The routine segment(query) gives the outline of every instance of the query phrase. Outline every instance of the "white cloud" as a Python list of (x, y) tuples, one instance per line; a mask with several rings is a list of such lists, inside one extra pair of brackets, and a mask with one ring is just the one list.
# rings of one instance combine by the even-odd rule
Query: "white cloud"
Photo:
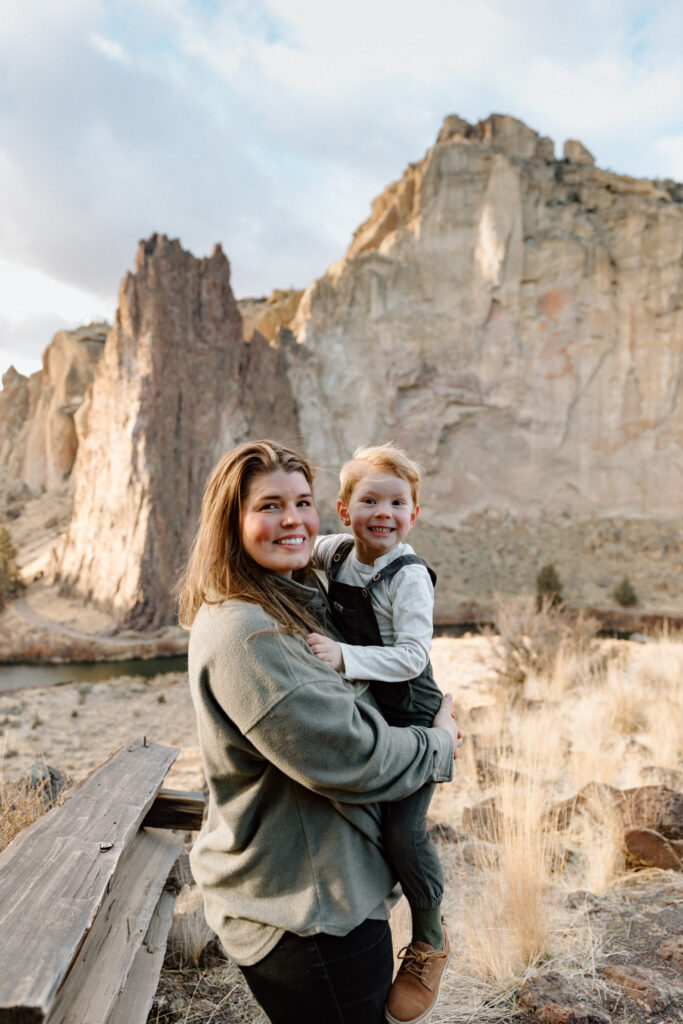
[(123, 47), (115, 41), (105, 37), (96, 32), (91, 32), (88, 37), (88, 40), (93, 47), (98, 50), (111, 59), (119, 62), (125, 64), (129, 63), (129, 58)]
[(210, 3), (182, 0), (6, 0), (0, 37), (0, 63), (13, 91), (0, 93), (0, 193), (4, 198), (0, 234), (0, 278), (10, 282), (0, 309), (15, 322), (35, 311), (51, 310), (69, 320), (73, 306), (65, 293), (12, 288), (6, 265), (15, 264), (41, 271), (46, 280), (68, 284), (107, 308), (114, 307), (119, 279), (132, 262), (138, 239), (160, 230), (201, 256), (220, 240), (231, 261), (236, 294), (260, 294), (275, 286), (306, 285), (345, 250), (354, 228), (367, 216), (373, 196), (432, 144), (444, 115), (455, 112), (475, 121), (493, 111), (513, 114), (556, 141), (559, 153), (565, 137), (580, 138), (604, 165), (633, 174), (682, 177), (683, 69), (680, 57), (683, 10), (679, 0), (577, 0), (571, 5), (548, 4), (547, 0), (422, 0), (418, 8), (409, 0), (220, 0)]

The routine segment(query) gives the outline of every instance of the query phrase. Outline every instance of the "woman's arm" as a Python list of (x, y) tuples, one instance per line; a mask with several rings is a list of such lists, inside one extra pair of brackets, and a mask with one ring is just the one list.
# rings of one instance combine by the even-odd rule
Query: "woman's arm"
[[(208, 650), (201, 655), (207, 667), (198, 666), (197, 636), (191, 648), (192, 672), (205, 674), (214, 701), (215, 713), (226, 715), (265, 759), (302, 786), (335, 800), (362, 803), (403, 798), (430, 781), (449, 781), (452, 775), (455, 736), (443, 728), (390, 728), (374, 705), (355, 700), (354, 693), (331, 668), (316, 659), (301, 639), (262, 629), (265, 617), (259, 608), (222, 622), (220, 614), (213, 617), (213, 632), (205, 632)], [(255, 611), (262, 617), (255, 621)]]

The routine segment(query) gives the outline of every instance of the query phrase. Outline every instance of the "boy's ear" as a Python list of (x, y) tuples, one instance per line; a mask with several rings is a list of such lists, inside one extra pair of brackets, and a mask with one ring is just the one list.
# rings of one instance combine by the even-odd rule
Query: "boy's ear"
[(413, 509), (410, 519), (410, 527), (413, 527), (418, 516), (420, 508), (418, 504), (416, 504)]
[(347, 509), (345, 505), (339, 499), (336, 505), (338, 516), (340, 520), (344, 525), (349, 526), (350, 524), (350, 517)]

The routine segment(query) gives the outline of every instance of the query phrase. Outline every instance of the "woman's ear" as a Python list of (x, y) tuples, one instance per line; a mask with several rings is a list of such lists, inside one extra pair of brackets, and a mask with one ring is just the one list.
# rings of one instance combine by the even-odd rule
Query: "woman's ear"
[(339, 499), (336, 504), (338, 516), (343, 525), (348, 526), (350, 525), (350, 517), (347, 509), (345, 505)]

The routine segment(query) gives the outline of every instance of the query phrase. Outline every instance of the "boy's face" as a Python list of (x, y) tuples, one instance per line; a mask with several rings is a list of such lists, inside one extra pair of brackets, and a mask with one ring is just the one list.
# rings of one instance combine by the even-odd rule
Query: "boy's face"
[(377, 471), (370, 466), (355, 486), (347, 505), (337, 501), (337, 511), (342, 522), (353, 529), (357, 557), (365, 564), (373, 565), (377, 558), (390, 551), (404, 540), (417, 518), (419, 506), (413, 504), (409, 482), (390, 473)]

